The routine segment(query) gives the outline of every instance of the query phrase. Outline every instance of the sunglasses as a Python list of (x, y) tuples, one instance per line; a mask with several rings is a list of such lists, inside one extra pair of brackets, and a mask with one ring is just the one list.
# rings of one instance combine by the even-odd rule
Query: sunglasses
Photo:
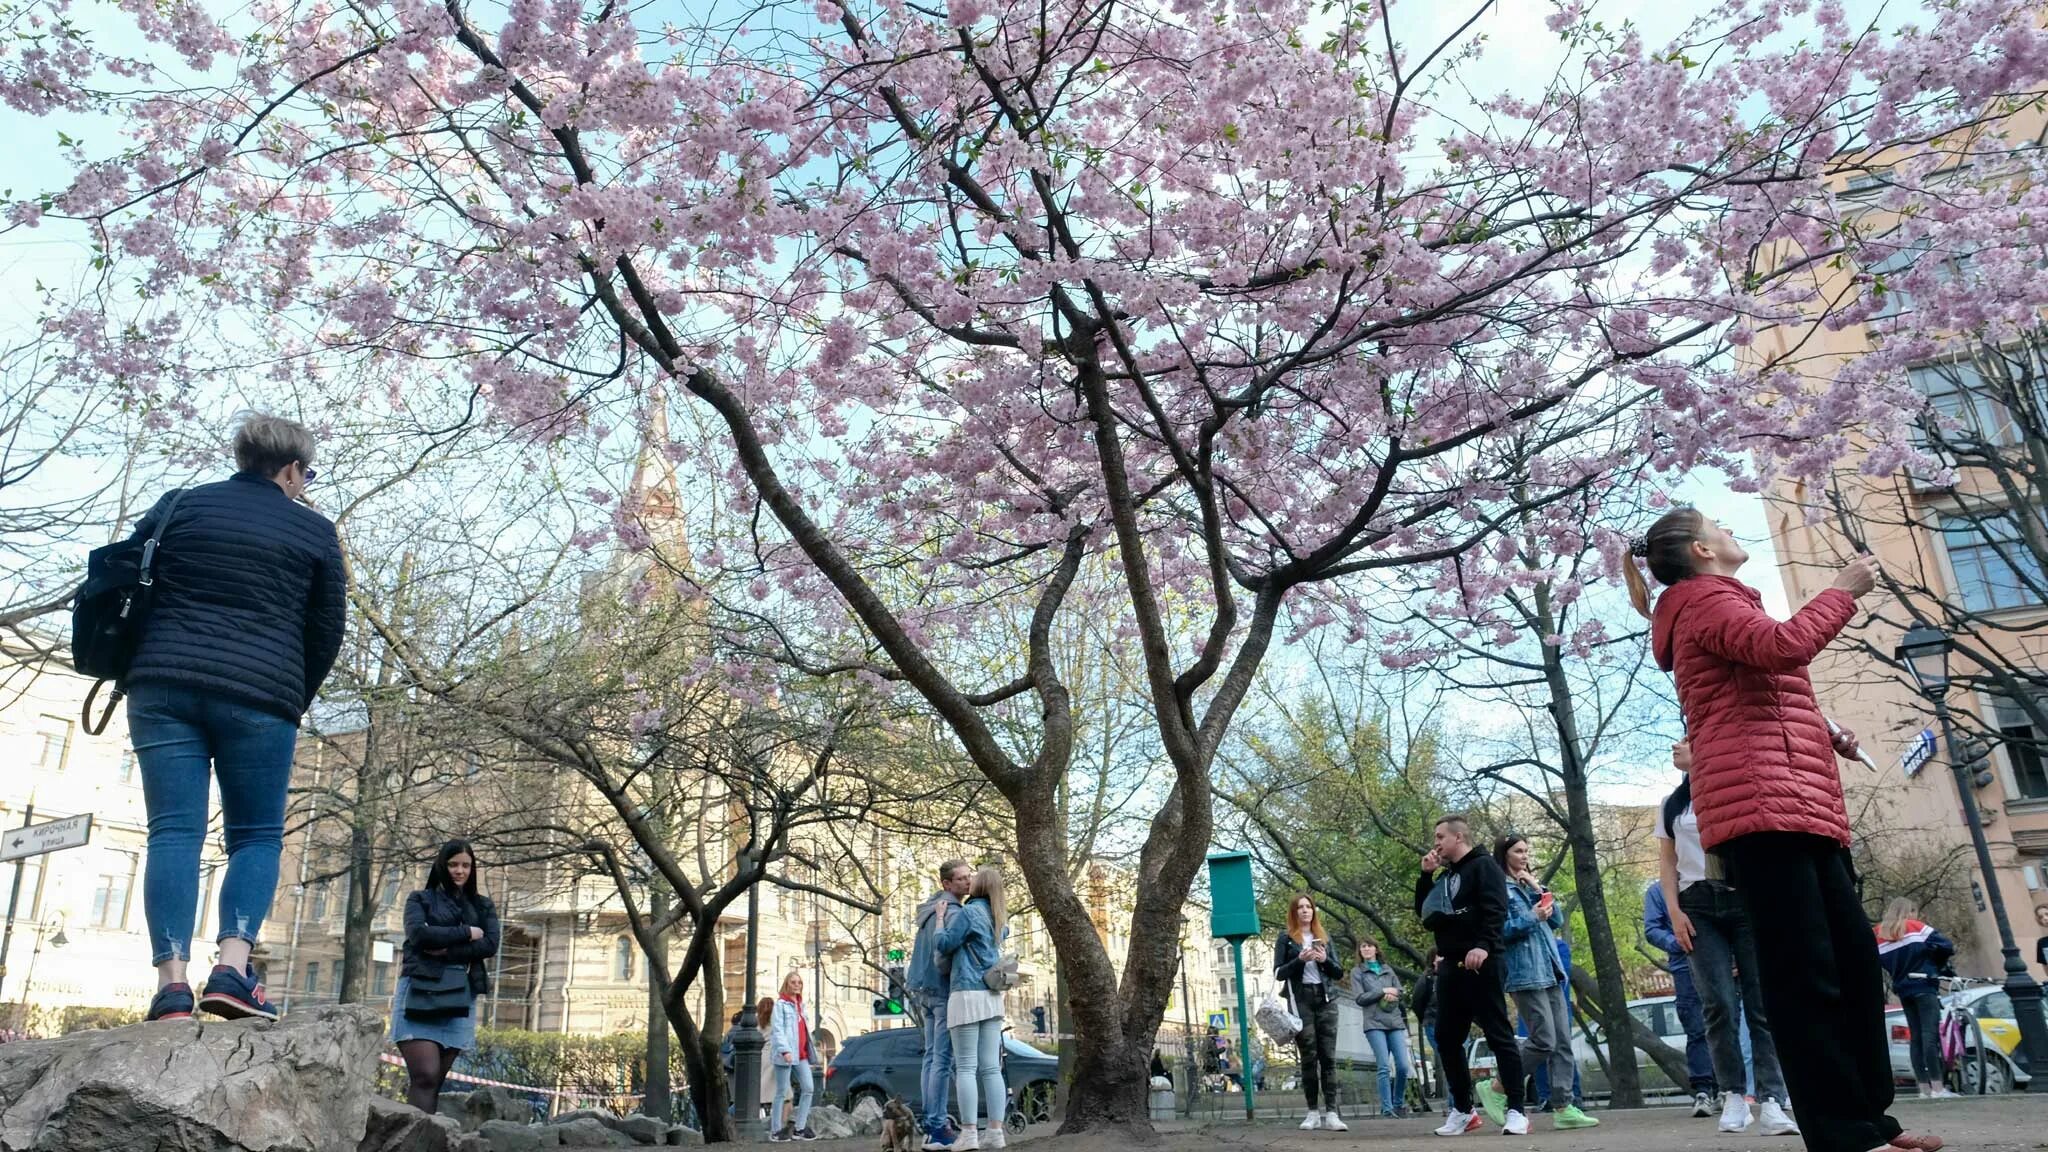
[(301, 462), (303, 482), (309, 484), (315, 481), (319, 475), (319, 471), (315, 468)]

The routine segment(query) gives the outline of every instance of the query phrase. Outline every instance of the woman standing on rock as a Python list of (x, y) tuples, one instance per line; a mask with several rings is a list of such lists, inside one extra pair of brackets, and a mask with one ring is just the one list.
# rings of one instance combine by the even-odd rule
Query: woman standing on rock
[(793, 970), (785, 977), (773, 1006), (769, 1045), (775, 1080), (770, 1117), (779, 1120), (784, 1101), (790, 1098), (793, 1083), (797, 1093), (793, 1119), (779, 1127), (771, 1126), (768, 1139), (772, 1142), (810, 1141), (818, 1138), (808, 1125), (815, 1089), (812, 1069), (810, 1032), (803, 1005), (803, 977)]
[(405, 944), (401, 973), (394, 1000), (391, 1039), (399, 1048), (408, 1072), (408, 1102), (425, 1113), (434, 1114), (444, 1081), (462, 1051), (473, 1047), (476, 1035), (475, 1000), (491, 990), (486, 960), (496, 954), (500, 941), (500, 922), (491, 901), (478, 891), (474, 853), (466, 841), (451, 840), (440, 849), (424, 888), (409, 894), (404, 910)]

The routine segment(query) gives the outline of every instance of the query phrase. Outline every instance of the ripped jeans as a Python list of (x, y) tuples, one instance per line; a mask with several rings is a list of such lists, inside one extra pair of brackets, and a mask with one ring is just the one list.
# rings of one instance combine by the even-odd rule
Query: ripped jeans
[(146, 683), (137, 685), (128, 696), (129, 729), (143, 785), (148, 821), (144, 906), (155, 966), (173, 958), (189, 960), (198, 907), (201, 856), (208, 820), (210, 778), (218, 777), (227, 861), (218, 894), (218, 940), (240, 938), (255, 943), (277, 886), (287, 793), (298, 728), (294, 721), (214, 694), (178, 686)]

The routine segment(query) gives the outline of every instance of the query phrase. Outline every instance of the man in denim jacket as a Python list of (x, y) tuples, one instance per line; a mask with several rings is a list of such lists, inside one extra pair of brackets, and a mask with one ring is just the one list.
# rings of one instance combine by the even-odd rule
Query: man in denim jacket
[(923, 1038), (921, 1089), (926, 1137), (925, 1148), (940, 1152), (951, 1147), (952, 1134), (947, 1123), (953, 1065), (947, 1021), (947, 1003), (950, 992), (950, 958), (940, 954), (933, 944), (948, 916), (958, 911), (971, 883), (973, 873), (968, 863), (958, 858), (945, 861), (939, 868), (941, 888), (918, 907), (915, 918), (916, 932), (906, 979), (910, 991), (919, 1001)]

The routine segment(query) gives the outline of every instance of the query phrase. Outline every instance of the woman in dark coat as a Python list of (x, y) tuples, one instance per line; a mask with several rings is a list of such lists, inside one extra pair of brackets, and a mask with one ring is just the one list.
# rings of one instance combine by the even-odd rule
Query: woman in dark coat
[[(496, 954), (500, 941), (500, 922), (492, 902), (478, 891), (474, 853), (467, 842), (454, 839), (440, 849), (425, 886), (409, 895), (404, 909), (405, 950), (393, 1008), (391, 1039), (399, 1047), (408, 1071), (408, 1102), (425, 1113), (434, 1114), (444, 1081), (461, 1052), (474, 1046), (476, 1031), (475, 999), (491, 991), (486, 960)], [(430, 997), (427, 988), (447, 984), (451, 969), (461, 969), (460, 993)]]
[[(336, 659), (345, 627), (345, 574), (335, 525), (306, 503), (306, 488), (315, 478), (313, 437), (302, 425), (280, 417), (251, 412), (239, 424), (231, 446), (238, 471), (231, 478), (168, 494), (137, 523), (134, 539), (146, 541), (162, 531), (153, 562), (152, 598), (127, 672), (118, 685), (126, 694), (129, 732), (141, 777), (148, 822), (143, 902), (159, 989), (147, 1009), (147, 1020), (183, 1019), (200, 1009), (226, 1018), (277, 1018), (249, 958), (276, 893), (289, 781), (299, 723)], [(196, 998), (188, 974), (200, 894), (201, 856), (207, 835), (210, 783), (218, 783), (227, 864), (218, 889), (217, 960)]]

